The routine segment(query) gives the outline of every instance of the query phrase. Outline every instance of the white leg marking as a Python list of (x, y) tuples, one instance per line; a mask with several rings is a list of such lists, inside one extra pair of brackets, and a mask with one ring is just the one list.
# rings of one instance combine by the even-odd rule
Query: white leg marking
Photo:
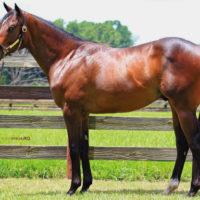
[(169, 194), (173, 192), (174, 190), (178, 188), (179, 184), (179, 183), (178, 179), (170, 179), (170, 181), (167, 188), (164, 190), (163, 194)]

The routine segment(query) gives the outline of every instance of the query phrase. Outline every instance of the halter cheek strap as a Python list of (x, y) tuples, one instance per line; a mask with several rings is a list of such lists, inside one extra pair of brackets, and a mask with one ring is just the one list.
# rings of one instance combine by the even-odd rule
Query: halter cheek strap
[(0, 45), (0, 48), (2, 48), (3, 54), (3, 60), (2, 65), (0, 71), (0, 79), (1, 77), (3, 72), (4, 64), (4, 58), (10, 53), (10, 49), (11, 50), (18, 44), (17, 50), (19, 50), (23, 41), (24, 41), (24, 36), (26, 31), (27, 33), (26, 19), (26, 15), (24, 12), (24, 18), (22, 28), (20, 34), (17, 39), (17, 40), (7, 47), (5, 47), (2, 45)]
[(27, 33), (26, 19), (26, 15), (24, 12), (24, 18), (22, 28), (20, 34), (17, 39), (17, 40), (7, 47), (3, 47), (2, 45), (3, 51), (3, 58), (7, 56), (5, 55), (8, 55), (10, 51), (11, 50), (18, 44), (17, 50), (19, 50), (23, 41), (24, 41), (24, 36), (26, 31)]

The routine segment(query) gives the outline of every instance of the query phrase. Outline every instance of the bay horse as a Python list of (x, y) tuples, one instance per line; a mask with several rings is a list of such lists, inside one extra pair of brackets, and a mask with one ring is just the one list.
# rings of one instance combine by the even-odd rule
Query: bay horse
[(169, 101), (172, 111), (174, 129), (176, 138), (177, 156), (173, 172), (169, 184), (164, 193), (169, 194), (178, 187), (189, 147), (191, 149), (193, 160), (191, 187), (189, 192), (189, 196), (194, 196), (200, 188), (200, 131), (197, 117), (196, 116), (196, 110), (200, 102), (200, 47), (188, 41), (178, 38), (165, 38), (145, 44), (128, 48), (111, 48), (103, 44), (87, 41), (78, 38), (71, 34), (60, 29), (49, 22), (22, 10), (16, 4), (14, 9), (3, 3), (7, 12), (0, 23), (0, 59), (22, 48), (27, 48), (38, 63), (48, 79), (52, 94), (56, 104), (62, 109), (64, 120), (66, 124), (68, 135), (70, 152), (70, 156), (72, 163), (72, 179), (70, 188), (68, 194), (72, 195), (81, 184), (80, 161), (82, 161), (83, 175), (83, 184), (81, 192), (87, 191), (92, 183), (92, 177), (88, 155), (88, 125), (89, 113), (105, 113), (126, 112), (139, 109), (151, 103), (160, 98), (165, 98)]

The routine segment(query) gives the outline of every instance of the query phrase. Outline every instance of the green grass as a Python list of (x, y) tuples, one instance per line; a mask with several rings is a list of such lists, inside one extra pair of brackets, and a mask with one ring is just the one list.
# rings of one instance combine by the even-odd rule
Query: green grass
[[(94, 179), (101, 179), (124, 180), (130, 181), (135, 180), (165, 180), (170, 178), (174, 164), (174, 162), (160, 162), (138, 161), (90, 161)], [(159, 147), (175, 147), (175, 142), (174, 133), (171, 131), (126, 131), (90, 130), (90, 146), (130, 146)], [(60, 160), (8, 160), (0, 160), (1, 169), (0, 173), (0, 177), (7, 178), (7, 177), (50, 178), (61, 178), (65, 177), (66, 161)], [(0, 144), (25, 145), (67, 145), (67, 137), (66, 130), (40, 129), (0, 129)], [(171, 117), (171, 112), (130, 112), (132, 113), (106, 114), (113, 116), (126, 116), (155, 117)], [(40, 110), (32, 111), (9, 111), (1, 110), (0, 114), (22, 115), (62, 115), (61, 111), (38, 111)], [(191, 163), (186, 163), (182, 179), (186, 181), (191, 179)], [(30, 137), (30, 140), (24, 140), (20, 141), (11, 139), (14, 137)]]
[[(68, 199), (73, 200), (130, 200), (148, 200), (152, 199), (157, 200), (163, 199), (164, 200), (175, 200), (192, 199), (188, 197), (186, 196), (190, 186), (190, 182), (181, 183), (178, 190), (172, 194), (168, 196), (162, 194), (163, 190), (164, 190), (168, 183), (165, 181), (158, 181), (154, 182), (140, 181), (131, 182), (119, 181), (95, 181), (88, 192), (83, 194), (79, 194), (79, 190), (72, 196), (65, 195), (70, 185), (70, 181), (65, 179), (31, 179), (33, 180), (19, 178), (21, 179), (2, 179), (0, 183), (0, 199), (3, 200), (47, 200), (51, 200), (60, 199), (64, 200)], [(193, 199), (199, 199), (199, 194), (197, 194)]]
[[(139, 111), (135, 111), (133, 112), (122, 113), (118, 113), (112, 114), (114, 113), (102, 114), (93, 114), (91, 115), (106, 116), (122, 116), (133, 117), (131, 116), (140, 117), (171, 117), (171, 112), (153, 112)], [(18, 115), (62, 115), (62, 111), (57, 110), (53, 111), (43, 110), (0, 110), (0, 114), (3, 115), (3, 114)]]

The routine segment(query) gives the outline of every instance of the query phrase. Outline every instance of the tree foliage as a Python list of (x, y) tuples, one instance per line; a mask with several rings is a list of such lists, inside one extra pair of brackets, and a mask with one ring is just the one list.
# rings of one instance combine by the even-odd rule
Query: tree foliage
[(121, 24), (121, 22), (117, 20), (112, 21), (110, 20), (103, 23), (97, 23), (84, 21), (79, 23), (76, 21), (72, 21), (70, 22), (66, 25), (63, 19), (58, 19), (54, 21), (54, 25), (55, 24), (60, 27), (69, 32), (74, 34), (74, 35), (90, 41), (98, 42), (107, 44), (112, 47), (128, 47), (133, 45), (134, 41), (131, 32), (129, 31), (127, 26)]
[(65, 29), (65, 23), (63, 19), (59, 18), (57, 19), (53, 22), (56, 26), (57, 26), (63, 29)]

